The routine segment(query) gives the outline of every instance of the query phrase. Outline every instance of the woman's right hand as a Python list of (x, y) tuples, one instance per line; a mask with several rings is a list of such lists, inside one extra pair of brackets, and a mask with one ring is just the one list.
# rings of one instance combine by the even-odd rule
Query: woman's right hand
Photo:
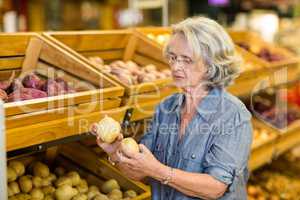
[(119, 149), (121, 145), (121, 142), (123, 138), (123, 136), (121, 133), (118, 137), (112, 144), (103, 142), (100, 138), (96, 133), (97, 133), (97, 125), (95, 124), (93, 124), (91, 129), (91, 133), (97, 137), (97, 139), (96, 141), (99, 147), (100, 147), (110, 156), (111, 156), (116, 153)]

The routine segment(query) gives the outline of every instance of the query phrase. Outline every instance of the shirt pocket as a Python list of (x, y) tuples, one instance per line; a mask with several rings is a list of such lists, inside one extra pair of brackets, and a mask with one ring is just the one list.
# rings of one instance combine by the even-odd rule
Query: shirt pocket
[(203, 157), (199, 152), (195, 151), (185, 151), (187, 152), (182, 152), (182, 164), (181, 168), (185, 170), (185, 171), (192, 172), (201, 172), (202, 170), (201, 164), (202, 162)]

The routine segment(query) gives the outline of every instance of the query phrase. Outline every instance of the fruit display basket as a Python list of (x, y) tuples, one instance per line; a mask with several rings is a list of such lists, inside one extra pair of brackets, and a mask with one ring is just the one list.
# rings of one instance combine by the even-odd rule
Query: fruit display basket
[(237, 31), (229, 30), (229, 33), (235, 43), (236, 44), (261, 60), (262, 63), (272, 71), (277, 71), (283, 68), (287, 69), (288, 71), (292, 71), (287, 75), (291, 76), (290, 79), (298, 74), (293, 75), (297, 70), (299, 63), (300, 59), (294, 54), (288, 50), (284, 48), (279, 47), (274, 44), (269, 43), (265, 41), (255, 33), (253, 32)]
[[(150, 199), (150, 191), (147, 186), (140, 182), (133, 181), (127, 178), (105, 160), (106, 159), (100, 158), (87, 148), (83, 148), (75, 143), (60, 146), (54, 155), (49, 156), (49, 148), (46, 152), (42, 152), (29, 155), (20, 155), (15, 158), (9, 158), (8, 163), (8, 190), (9, 200), (16, 198), (29, 199), (41, 196), (45, 199), (55, 199), (59, 200), (68, 199), (80, 199), (78, 196), (99, 199), (107, 199), (108, 196), (111, 200), (115, 195), (129, 200), (146, 200)], [(79, 149), (84, 151), (81, 153), (88, 153), (88, 159), (84, 162), (86, 156), (74, 156), (78, 159), (69, 159), (74, 155), (79, 153), (73, 149)]]
[[(135, 200), (139, 200), (150, 199), (150, 192), (149, 188), (140, 182), (132, 181), (115, 168), (110, 165), (107, 160), (102, 157), (99, 157), (94, 151), (87, 147), (78, 143), (69, 143), (69, 144), (61, 146), (61, 155), (74, 162), (79, 163), (82, 167), (96, 175), (105, 179), (115, 179), (119, 182), (120, 186), (122, 186), (126, 189), (132, 189), (136, 191), (141, 196), (137, 196)], [(74, 149), (78, 149), (75, 152)]]
[[(81, 60), (117, 82), (125, 88), (125, 95), (122, 102), (122, 105), (130, 105), (134, 109), (137, 107), (141, 108), (138, 113), (143, 112), (144, 116), (149, 117), (151, 112), (145, 114), (143, 107), (145, 103), (153, 105), (152, 110), (163, 98), (179, 90), (172, 84), (169, 67), (162, 56), (161, 50), (157, 44), (144, 38), (139, 36), (134, 30), (115, 30), (113, 31), (87, 31), (65, 32), (51, 32), (43, 33), (43, 36), (56, 44)], [(145, 70), (147, 75), (140, 75), (139, 72), (144, 70)], [(164, 71), (169, 74), (166, 76), (159, 76)], [(156, 78), (146, 78), (156, 73)], [(153, 66), (158, 71), (151, 72)], [(134, 68), (131, 72), (127, 70)], [(121, 73), (118, 71), (121, 67)], [(135, 73), (136, 68), (139, 71)], [(125, 74), (130, 74), (129, 77)], [(140, 81), (139, 77), (143, 78)]]
[[(122, 121), (126, 110), (120, 107), (122, 97), (124, 93), (124, 88), (114, 81), (105, 76), (79, 59), (65, 51), (65, 50), (37, 34), (33, 33), (18, 33), (14, 34), (0, 34), (0, 65), (1, 97), (6, 103), (4, 103), (6, 120), (7, 149), (8, 151), (54, 140), (82, 133), (83, 129), (82, 123), (85, 119), (86, 126), (96, 120), (100, 120), (101, 112), (112, 115), (120, 121)], [(113, 109), (112, 113), (106, 111)], [(68, 87), (66, 90), (61, 86)]]
[(251, 149), (251, 154), (249, 162), (249, 167), (252, 171), (271, 161), (272, 161), (274, 155), (275, 149), (276, 139), (278, 139), (279, 135), (277, 131), (269, 127), (259, 120), (255, 118), (252, 119), (253, 131), (253, 141)]
[[(115, 30), (113, 31), (89, 31), (67, 32), (49, 32), (42, 34), (47, 38), (59, 45), (63, 48), (68, 50), (79, 57), (79, 58), (105, 74), (116, 81), (120, 84), (125, 87), (126, 96), (136, 95), (149, 92), (158, 92), (158, 90), (167, 86), (171, 85), (172, 81), (171, 77), (167, 76), (151, 80), (139, 81), (127, 81), (114, 72), (114, 66), (113, 61), (124, 61), (126, 66), (120, 66), (121, 68), (132, 67), (127, 65), (127, 61), (133, 61), (141, 67), (149, 65), (155, 65), (158, 71), (169, 70), (169, 68), (162, 55), (162, 53), (157, 44), (144, 39), (140, 37), (132, 30)], [(102, 66), (95, 60), (89, 58), (98, 56), (103, 62)], [(107, 65), (112, 66), (111, 70), (106, 70)], [(146, 68), (146, 72), (151, 74), (151, 69), (149, 72)], [(76, 55), (74, 51), (77, 51)]]

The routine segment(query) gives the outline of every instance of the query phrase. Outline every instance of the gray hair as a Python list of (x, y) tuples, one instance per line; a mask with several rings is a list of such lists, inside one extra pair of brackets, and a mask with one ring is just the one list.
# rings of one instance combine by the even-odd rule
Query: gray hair
[[(192, 17), (194, 18), (189, 18), (179, 23), (172, 26), (172, 34), (180, 33), (184, 35), (187, 40), (189, 45), (193, 49), (194, 58), (199, 59), (203, 59), (204, 63), (207, 67), (206, 78), (207, 83), (209, 87), (225, 87), (231, 84), (235, 78), (239, 75), (240, 71), (239, 68), (242, 61), (241, 57), (236, 54), (234, 43), (228, 34), (223, 27), (213, 20), (203, 17)], [(167, 46), (165, 46), (164, 52), (166, 55)]]

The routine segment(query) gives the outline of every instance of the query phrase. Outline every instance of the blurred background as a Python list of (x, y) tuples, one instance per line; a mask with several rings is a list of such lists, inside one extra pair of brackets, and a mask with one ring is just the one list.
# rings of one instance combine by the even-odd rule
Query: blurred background
[[(0, 31), (5, 32), (32, 31), (46, 31), (50, 30), (57, 31), (61, 30), (112, 29), (116, 29), (137, 26), (166, 26), (177, 22), (189, 16), (201, 15), (210, 17), (215, 19), (224, 26), (233, 28), (237, 30), (251, 29), (261, 34), (264, 39), (271, 42), (275, 41), (279, 41), (294, 51), (298, 51), (289, 44), (293, 42), (293, 35), (297, 35), (300, 22), (298, 18), (300, 15), (300, 0), (207, 0), (150, 0), (44, 0), (0, 0)], [(289, 33), (289, 38), (285, 37)]]

